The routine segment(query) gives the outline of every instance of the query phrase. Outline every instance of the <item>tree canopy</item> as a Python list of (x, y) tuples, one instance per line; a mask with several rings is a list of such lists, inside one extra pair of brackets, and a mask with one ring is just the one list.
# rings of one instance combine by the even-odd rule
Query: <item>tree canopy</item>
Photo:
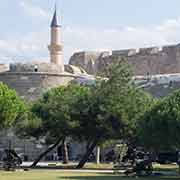
[(52, 89), (45, 93), (41, 99), (34, 104), (32, 108), (32, 112), (42, 119), (42, 124), (41, 126), (44, 134), (45, 134), (56, 139), (58, 137), (64, 137), (69, 136), (72, 134), (72, 130), (75, 125), (72, 117), (70, 116), (73, 104), (79, 99), (79, 97), (83, 96), (88, 93), (88, 89), (89, 88), (78, 85), (72, 84), (66, 87), (64, 86)]
[(161, 150), (175, 149), (180, 147), (180, 140), (179, 135), (180, 137), (180, 90), (178, 90), (173, 93), (167, 97), (163, 98), (164, 99), (159, 100), (159, 102), (155, 104), (153, 108), (146, 112), (139, 122), (138, 125), (139, 133), (138, 131), (139, 140), (140, 144), (146, 147), (156, 151)]
[[(41, 119), (41, 126), (36, 129), (35, 127), (34, 131), (36, 135), (43, 136), (46, 138), (46, 142), (52, 144), (54, 144), (54, 149), (62, 140), (65, 156), (63, 156), (64, 160), (64, 164), (68, 162), (67, 148), (66, 143), (66, 138), (69, 137), (73, 138), (74, 132), (75, 127), (77, 126), (76, 123), (71, 115), (71, 113), (73, 106), (80, 97), (85, 96), (89, 93), (89, 88), (75, 84), (71, 84), (67, 86), (63, 86), (56, 88), (54, 88), (45, 93), (41, 99), (34, 103), (33, 108), (32, 106), (32, 111), (37, 117)], [(37, 164), (37, 162), (44, 156), (40, 156), (34, 163), (33, 166)], [(52, 149), (50, 146), (50, 149), (45, 152), (48, 153), (48, 151)]]
[(132, 77), (131, 72), (127, 63), (123, 61), (119, 61), (118, 63), (109, 68), (108, 79), (104, 79), (99, 82), (93, 87), (90, 95), (79, 99), (79, 101), (75, 104), (73, 117), (77, 119), (79, 125), (78, 129), (78, 133), (81, 135), (80, 138), (88, 141), (90, 145), (89, 150), (85, 156), (84, 161), (83, 159), (77, 167), (82, 167), (84, 164), (87, 157), (92, 151), (97, 144), (106, 141), (110, 139), (116, 139), (127, 138), (132, 132), (136, 119), (141, 115), (152, 105), (153, 99), (152, 97), (139, 90), (137, 87), (135, 87), (131, 81)]
[(88, 86), (82, 86), (74, 84), (71, 84), (65, 87), (62, 86), (57, 88), (52, 89), (45, 93), (42, 98), (35, 103), (32, 108), (32, 113), (41, 119), (41, 126), (35, 129), (33, 134), (42, 136), (54, 143), (54, 147), (62, 140), (68, 137), (81, 141), (87, 142), (88, 146), (87, 151), (77, 167), (82, 167), (85, 163), (95, 147), (95, 146), (108, 140), (117, 139), (128, 139), (132, 138), (136, 125), (137, 119), (146, 111), (151, 107), (154, 102), (153, 98), (149, 95), (138, 89), (132, 82), (132, 75), (128, 64), (123, 60), (111, 66), (107, 72), (107, 78), (103, 78), (97, 79), (97, 81), (94, 85)]
[(27, 110), (25, 105), (22, 100), (18, 97), (15, 91), (16, 90), (9, 89), (5, 84), (1, 83), (0, 84), (0, 129), (7, 129), (13, 126), (17, 123), (26, 118), (26, 112)]

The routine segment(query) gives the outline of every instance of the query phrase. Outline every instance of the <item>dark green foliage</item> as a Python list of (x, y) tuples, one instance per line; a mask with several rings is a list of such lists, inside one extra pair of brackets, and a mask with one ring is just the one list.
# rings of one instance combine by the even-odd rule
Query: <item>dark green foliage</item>
[(125, 132), (125, 139), (136, 142), (137, 124), (138, 122), (144, 114), (148, 111), (156, 104), (157, 100), (147, 93), (141, 90), (134, 88), (129, 92), (129, 94), (126, 99), (126, 104), (124, 107), (124, 113), (126, 117), (128, 122), (128, 127)]
[[(107, 74), (109, 78), (97, 82), (96, 86), (92, 90), (90, 96), (80, 98), (78, 102), (73, 109), (75, 111), (73, 115), (79, 123), (79, 126), (76, 131), (80, 134), (79, 138), (85, 140), (90, 144), (89, 149), (92, 151), (94, 145), (96, 145), (112, 139), (128, 139), (128, 140), (133, 138), (133, 134), (135, 130), (137, 120), (146, 110), (150, 108), (153, 102), (153, 98), (142, 91), (138, 90), (132, 83), (132, 78), (130, 70), (128, 64), (123, 60), (111, 66)], [(79, 169), (84, 165), (85, 159), (90, 153), (88, 150), (83, 159), (78, 166)]]
[[(52, 150), (61, 142), (62, 142), (63, 148), (62, 155), (63, 153), (63, 163), (68, 163), (68, 153), (66, 141), (66, 138), (69, 137), (73, 138), (74, 132), (75, 127), (76, 129), (76, 121), (74, 121), (74, 119), (71, 115), (72, 108), (76, 102), (79, 98), (79, 97), (84, 96), (88, 94), (89, 88), (78, 85), (72, 84), (71, 84), (66, 87), (60, 86), (62, 87), (52, 89), (43, 95), (43, 97), (33, 105), (32, 109), (32, 113), (36, 115), (38, 117), (37, 118), (41, 119), (41, 126), (38, 128), (33, 130), (37, 132), (36, 134), (35, 132), (33, 136), (42, 136), (46, 138), (46, 143), (53, 144), (53, 146), (51, 146), (37, 158), (31, 166), (33, 167), (48, 153)], [(32, 134), (31, 132), (30, 135)]]
[(139, 133), (138, 131), (139, 139), (140, 143), (146, 147), (155, 150), (162, 150), (175, 149), (180, 147), (180, 95), (180, 91), (177, 91), (170, 95), (170, 96), (166, 97), (158, 102), (151, 110), (146, 113), (145, 114), (139, 122), (139, 127), (138, 125)]
[(34, 137), (38, 138), (42, 135), (41, 132), (41, 119), (36, 116), (36, 115), (31, 112), (31, 107), (30, 107), (28, 108), (27, 109), (26, 116), (27, 117), (22, 120), (17, 122), (15, 127), (14, 129), (17, 136), (21, 138), (25, 138)]
[(73, 132), (73, 129), (76, 125), (74, 119), (70, 116), (72, 109), (73, 103), (74, 105), (79, 98), (79, 97), (83, 96), (88, 93), (88, 88), (77, 85), (70, 85), (66, 87), (61, 87), (52, 89), (43, 95), (42, 99), (41, 99), (37, 102), (36, 102), (32, 108), (32, 112), (42, 119), (42, 124), (40, 129), (38, 130), (44, 135), (49, 136), (48, 139), (71, 136)]
[(96, 145), (112, 139), (121, 139), (132, 138), (136, 125), (137, 119), (152, 105), (153, 101), (152, 97), (137, 89), (132, 83), (132, 77), (127, 63), (123, 60), (110, 67), (107, 74), (108, 78), (97, 80), (96, 84), (90, 87), (85, 87), (77, 85), (70, 85), (66, 87), (61, 87), (53, 89), (44, 94), (40, 100), (33, 105), (32, 111), (36, 116), (42, 120), (41, 127), (37, 129), (41, 136), (46, 136), (48, 140), (56, 140), (60, 138), (72, 137), (73, 138), (82, 141), (87, 141), (89, 145), (89, 149), (78, 167), (82, 167), (90, 154)]
[(132, 85), (131, 80), (132, 79), (128, 64), (123, 60), (114, 65), (110, 67), (108, 75), (108, 79), (102, 80), (92, 89), (91, 94), (88, 96), (81, 97), (73, 109), (76, 111), (73, 115), (79, 123), (79, 126), (76, 131), (81, 133), (78, 133), (82, 135), (79, 137), (88, 140), (92, 140), (98, 136), (100, 142), (109, 139), (127, 137), (127, 135), (132, 135), (132, 131), (135, 126), (136, 121), (153, 103), (153, 98), (149, 95), (138, 89)]

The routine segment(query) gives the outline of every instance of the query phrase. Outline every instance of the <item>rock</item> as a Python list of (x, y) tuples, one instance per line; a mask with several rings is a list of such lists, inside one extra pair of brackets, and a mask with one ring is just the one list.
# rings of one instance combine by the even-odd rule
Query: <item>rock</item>
[(93, 74), (93, 75), (97, 73), (98, 69), (97, 71), (97, 66), (101, 60), (101, 58), (108, 56), (109, 56), (110, 53), (108, 52), (78, 52), (80, 53), (75, 53), (70, 59), (70, 60), (69, 64), (72, 65), (83, 68), (88, 74)]

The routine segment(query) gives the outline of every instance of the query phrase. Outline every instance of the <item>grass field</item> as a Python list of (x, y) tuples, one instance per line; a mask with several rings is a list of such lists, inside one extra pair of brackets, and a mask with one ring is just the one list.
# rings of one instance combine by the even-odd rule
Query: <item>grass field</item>
[[(127, 180), (133, 180), (137, 178), (134, 177), (127, 177), (120, 175), (103, 174), (89, 173), (73, 173), (61, 172), (57, 170), (34, 170), (30, 170), (32, 171), (24, 172), (6, 172), (0, 171), (0, 180)], [(180, 178), (180, 176), (175, 176), (167, 177), (169, 176), (165, 176), (161, 177), (142, 177), (137, 179), (143, 180), (179, 180)]]
[[(8, 172), (0, 171), (0, 180), (133, 180), (137, 178), (135, 177), (127, 177), (121, 174), (116, 175), (114, 174), (106, 174), (90, 173), (64, 172), (60, 170), (29, 170), (31, 171), (26, 171)], [(161, 165), (155, 164), (154, 167), (156, 171), (165, 172), (166, 174), (169, 173), (173, 172), (173, 174), (177, 174), (178, 167), (175, 165)], [(160, 176), (155, 177), (150, 176), (152, 177), (141, 177), (137, 179), (142, 180), (179, 180), (180, 176), (164, 176), (160, 177)], [(97, 166), (93, 164), (89, 164), (87, 168), (102, 168), (107, 169), (105, 168), (110, 168), (110, 166), (106, 165)]]

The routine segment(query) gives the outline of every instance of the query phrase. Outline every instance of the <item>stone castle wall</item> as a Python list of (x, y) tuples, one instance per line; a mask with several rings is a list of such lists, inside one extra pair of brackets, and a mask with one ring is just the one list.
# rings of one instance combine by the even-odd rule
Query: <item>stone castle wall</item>
[(107, 53), (109, 52), (83, 52), (75, 53), (70, 59), (70, 64), (84, 68), (86, 72), (92, 74), (96, 74), (102, 72), (107, 65), (115, 61), (117, 61), (123, 58), (127, 59), (127, 60), (132, 67), (133, 71), (134, 71), (134, 75), (151, 75), (160, 74), (179, 73), (180, 71), (180, 46), (178, 45), (174, 45), (170, 46), (158, 47), (147, 48), (133, 49), (114, 51)]
[[(18, 72), (20, 68), (20, 69), (25, 67), (21, 65), (21, 68), (20, 67), (18, 66), (16, 70), (14, 68), (14, 72), (11, 68), (11, 72), (6, 72), (0, 73), (0, 81), (6, 84), (10, 88), (15, 89), (18, 95), (27, 102), (28, 101), (34, 101), (41, 97), (43, 93), (50, 89), (51, 88), (66, 85), (71, 81), (80, 78), (79, 76), (67, 73), (61, 73), (63, 74), (48, 72), (29, 72), (29, 66), (23, 70), (28, 72)], [(5, 132), (3, 135), (1, 131), (0, 136), (0, 161), (2, 157), (3, 156), (1, 156), (5, 148), (8, 148), (9, 144), (9, 139), (12, 139), (11, 140), (11, 144), (13, 149), (14, 147), (18, 154), (28, 155), (28, 160), (32, 161), (33, 160), (43, 151), (46, 149), (46, 146), (39, 146), (36, 140), (23, 140), (18, 138), (14, 135), (10, 138), (9, 138)], [(48, 155), (53, 156), (52, 155), (53, 152)]]
[(9, 70), (8, 66), (4, 64), (0, 64), (0, 72), (5, 72)]
[(4, 82), (6, 84), (11, 88), (16, 90), (17, 93), (22, 99), (30, 101), (34, 101), (35, 100), (39, 97), (46, 91), (51, 88), (56, 87), (62, 85), (66, 85), (71, 81), (78, 77), (68, 74), (59, 74), (45, 73), (21, 72), (7, 72), (3, 73), (0, 73), (0, 81)]
[(29, 63), (14, 63), (10, 64), (9, 68), (9, 72), (35, 72), (35, 71), (39, 72), (56, 73), (62, 73), (61, 71), (61, 67), (53, 63), (44, 63), (33, 62)]

